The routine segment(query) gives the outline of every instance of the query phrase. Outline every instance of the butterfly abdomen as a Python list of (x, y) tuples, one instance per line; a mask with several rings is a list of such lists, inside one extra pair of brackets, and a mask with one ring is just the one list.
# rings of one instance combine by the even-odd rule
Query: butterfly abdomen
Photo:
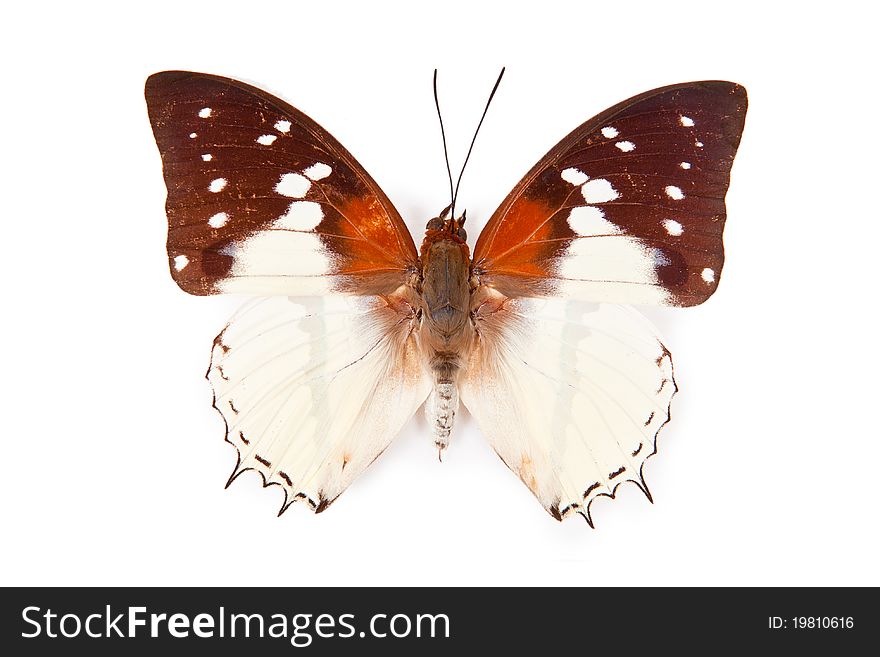
[(456, 382), (452, 381), (436, 381), (425, 405), (426, 415), (430, 424), (433, 439), (438, 450), (442, 452), (448, 445), (459, 403), (459, 397)]

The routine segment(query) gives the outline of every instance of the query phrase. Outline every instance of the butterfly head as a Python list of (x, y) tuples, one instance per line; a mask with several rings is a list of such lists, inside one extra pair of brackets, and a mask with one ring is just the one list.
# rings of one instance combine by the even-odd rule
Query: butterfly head
[(449, 216), (450, 206), (447, 206), (438, 216), (429, 220), (426, 225), (426, 232), (425, 241), (435, 241), (439, 239), (451, 239), (457, 242), (466, 243), (467, 239), (467, 234), (464, 226), (466, 219), (466, 210), (461, 216), (457, 218)]
[(450, 207), (447, 207), (437, 216), (429, 220), (426, 225), (426, 231), (420, 251), (421, 258), (423, 265), (430, 259), (430, 254), (438, 247), (445, 252), (451, 247), (461, 252), (461, 260), (468, 264), (470, 260), (470, 255), (467, 243), (467, 234), (464, 226), (466, 219), (466, 211), (458, 219), (450, 215)]

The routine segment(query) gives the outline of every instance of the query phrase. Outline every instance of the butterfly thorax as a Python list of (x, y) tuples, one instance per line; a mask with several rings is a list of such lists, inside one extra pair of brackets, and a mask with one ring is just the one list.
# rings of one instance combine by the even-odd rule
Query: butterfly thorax
[(440, 451), (447, 446), (458, 407), (458, 380), (474, 333), (469, 314), (470, 299), (469, 277), (470, 261), (465, 232), (459, 221), (434, 219), (430, 223), (421, 250), (422, 275), (421, 280), (422, 321), (420, 333), (420, 343), (425, 364), (432, 376), (433, 388), (425, 407), (435, 444)]

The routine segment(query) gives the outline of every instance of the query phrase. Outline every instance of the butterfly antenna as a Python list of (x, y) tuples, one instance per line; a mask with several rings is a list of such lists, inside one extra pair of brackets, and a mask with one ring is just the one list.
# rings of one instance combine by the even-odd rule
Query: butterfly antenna
[(437, 77), (438, 71), (435, 67), (433, 79), (433, 88), (435, 104), (437, 110), (443, 144), (444, 154), (448, 176), (451, 202), (449, 207), (454, 210), (454, 198), (453, 185), (450, 165), (449, 162), (447, 144), (445, 133), (445, 131), (439, 104), (437, 86)]
[[(454, 209), (460, 183), (480, 129), (489, 107), (500, 83), (506, 69), (506, 67), (502, 67), (501, 71), (491, 92), (475, 132), (452, 195), (452, 204), (451, 215), (454, 219)], [(435, 71), (435, 84), (436, 82), (436, 69)], [(436, 83), (435, 85), (435, 95), (436, 93)], [(450, 177), (450, 186), (451, 184), (451, 175)]]

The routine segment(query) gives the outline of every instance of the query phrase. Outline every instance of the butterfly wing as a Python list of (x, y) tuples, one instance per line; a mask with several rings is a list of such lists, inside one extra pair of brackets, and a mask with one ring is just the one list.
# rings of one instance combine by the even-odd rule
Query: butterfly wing
[(395, 208), (369, 175), (340, 143), (303, 113), (262, 90), (231, 79), (196, 73), (169, 71), (150, 76), (145, 91), (151, 124), (161, 155), (168, 194), (166, 205), (169, 227), (167, 247), (171, 274), (184, 291), (201, 295), (230, 292), (258, 295), (278, 294), (309, 295), (331, 292), (386, 293), (397, 289), (417, 267), (418, 257), (413, 240)]
[(724, 200), (732, 164), (743, 129), (747, 103), (745, 88), (729, 82), (710, 81), (675, 85), (647, 92), (609, 109), (575, 129), (534, 166), (490, 218), (474, 249), (474, 265), (483, 282), (510, 296), (536, 294), (622, 303), (656, 303), (686, 307), (704, 302), (716, 290), (723, 262), (722, 231), (726, 215)]
[(648, 495), (642, 471), (646, 459), (655, 453), (657, 431), (669, 420), (669, 406), (675, 391), (671, 358), (648, 321), (627, 306), (548, 298), (518, 298), (476, 315), (479, 342), (470, 358), (460, 397), (502, 460), (529, 488), (551, 515), (558, 520), (578, 512), (592, 524), (589, 508), (593, 500), (602, 495), (612, 496), (620, 482), (633, 481)]
[(744, 88), (728, 82), (701, 82), (670, 86), (634, 97), (589, 120), (561, 141), (524, 177), (491, 218), (476, 244), (474, 259), (475, 290), (471, 309), (478, 335), (462, 387), (462, 400), (505, 463), (522, 479), (551, 515), (558, 519), (580, 512), (591, 524), (590, 505), (599, 495), (613, 496), (618, 484), (632, 480), (650, 497), (642, 476), (644, 461), (655, 452), (657, 431), (669, 420), (669, 405), (676, 389), (670, 354), (651, 325), (629, 308), (605, 303), (656, 303), (680, 306), (700, 304), (715, 291), (723, 262), (722, 233), (729, 175), (744, 123), (746, 96)]
[(215, 392), (215, 406), (226, 422), (227, 440), (238, 449), (239, 460), (230, 482), (247, 468), (260, 472), (265, 485), (278, 484), (286, 491), (282, 512), (292, 501), (306, 500), (314, 511), (322, 511), (380, 454), (428, 395), (429, 384), (415, 351), (412, 277), (419, 269), (414, 243), (396, 210), (369, 175), (333, 137), (301, 112), (263, 91), (234, 80), (196, 73), (162, 72), (148, 78), (145, 95), (167, 187), (168, 255), (172, 275), (181, 288), (192, 294), (240, 293), (272, 296), (246, 304), (215, 341), (208, 378)]
[(260, 471), (265, 485), (279, 484), (286, 494), (282, 512), (294, 501), (306, 501), (313, 510), (321, 512), (383, 451), (429, 394), (430, 382), (420, 364), (416, 344), (408, 322), (383, 296), (335, 296), (292, 298), (279, 296), (257, 299), (244, 306), (215, 340), (208, 377), (216, 393), (214, 404), (227, 423), (227, 440), (238, 449), (239, 459), (230, 481), (246, 469)]

